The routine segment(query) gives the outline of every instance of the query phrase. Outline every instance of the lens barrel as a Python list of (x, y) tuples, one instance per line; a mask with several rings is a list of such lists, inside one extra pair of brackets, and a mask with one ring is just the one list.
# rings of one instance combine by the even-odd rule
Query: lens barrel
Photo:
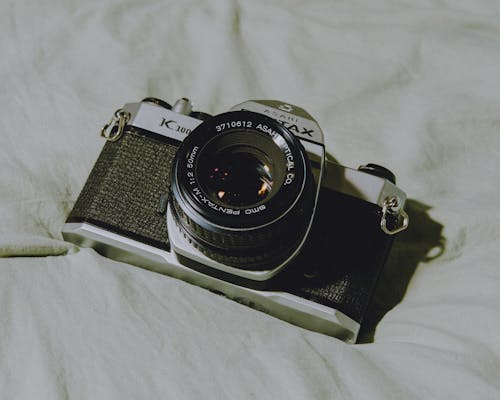
[(279, 265), (291, 256), (302, 240), (311, 219), (314, 205), (315, 189), (307, 158), (299, 140), (277, 121), (262, 114), (246, 111), (236, 111), (217, 115), (200, 124), (181, 144), (172, 165), (171, 202), (172, 213), (180, 230), (188, 240), (205, 255), (221, 263), (242, 269), (253, 270), (265, 270)]

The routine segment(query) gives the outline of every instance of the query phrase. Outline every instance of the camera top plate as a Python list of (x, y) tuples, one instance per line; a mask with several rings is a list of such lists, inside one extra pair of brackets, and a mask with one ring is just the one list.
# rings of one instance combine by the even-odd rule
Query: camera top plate
[(301, 140), (310, 142), (324, 146), (324, 139), (322, 131), (317, 123), (307, 111), (299, 107), (274, 100), (251, 100), (234, 106), (231, 110), (246, 110), (255, 112), (266, 115), (278, 121), (293, 134)]

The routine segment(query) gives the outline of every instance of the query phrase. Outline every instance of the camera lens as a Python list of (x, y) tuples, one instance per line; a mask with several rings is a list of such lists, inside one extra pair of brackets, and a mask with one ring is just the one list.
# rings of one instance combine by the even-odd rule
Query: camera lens
[(219, 155), (220, 159), (214, 161), (212, 166), (206, 171), (204, 188), (213, 201), (226, 205), (239, 207), (256, 205), (270, 195), (273, 183), (268, 164), (264, 161), (247, 152), (238, 152), (238, 149), (227, 150), (227, 154), (223, 154)]
[(273, 195), (277, 193), (284, 177), (284, 169), (279, 167), (284, 165), (285, 161), (278, 146), (267, 136), (256, 132), (242, 131), (219, 136), (206, 145), (200, 157), (196, 171), (201, 188), (214, 203), (237, 208), (255, 207), (271, 199)]
[(230, 266), (251, 270), (268, 269), (285, 261), (300, 244), (312, 216), (315, 190), (308, 162), (300, 142), (283, 125), (264, 115), (247, 111), (238, 111), (218, 115), (200, 124), (184, 141), (178, 149), (172, 168), (172, 212), (179, 228), (193, 245), (209, 257)]

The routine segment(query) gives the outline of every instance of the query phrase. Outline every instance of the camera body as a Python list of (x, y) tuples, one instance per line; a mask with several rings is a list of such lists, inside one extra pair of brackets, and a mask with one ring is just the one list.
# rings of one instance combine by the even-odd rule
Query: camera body
[(271, 100), (247, 101), (232, 108), (230, 112), (213, 116), (192, 110), (188, 99), (178, 100), (173, 107), (161, 100), (149, 98), (137, 103), (126, 104), (100, 132), (107, 140), (63, 228), (64, 238), (82, 246), (92, 247), (105, 256), (169, 275), (208, 289), (294, 324), (353, 343), (392, 245), (394, 234), (406, 228), (409, 220), (404, 210), (406, 195), (395, 184), (394, 174), (382, 167), (370, 164), (355, 170), (327, 160), (321, 129), (313, 118), (302, 108)]

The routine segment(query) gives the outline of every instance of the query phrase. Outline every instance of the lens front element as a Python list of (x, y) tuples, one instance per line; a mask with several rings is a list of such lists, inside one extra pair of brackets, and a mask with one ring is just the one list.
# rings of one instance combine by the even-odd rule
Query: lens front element
[(206, 192), (212, 200), (223, 205), (239, 207), (250, 207), (258, 204), (265, 199), (270, 194), (273, 183), (269, 166), (260, 159), (247, 152), (229, 151), (225, 154), (221, 154), (219, 160), (214, 160), (213, 166), (208, 170), (206, 175), (202, 178), (205, 182), (204, 188)]
[(197, 177), (201, 187), (211, 201), (221, 205), (244, 209), (257, 206), (271, 199), (273, 195), (277, 193), (284, 179), (285, 173), (282, 167), (285, 161), (280, 148), (267, 136), (253, 131), (240, 131), (218, 136), (209, 142), (203, 149), (196, 170)]

